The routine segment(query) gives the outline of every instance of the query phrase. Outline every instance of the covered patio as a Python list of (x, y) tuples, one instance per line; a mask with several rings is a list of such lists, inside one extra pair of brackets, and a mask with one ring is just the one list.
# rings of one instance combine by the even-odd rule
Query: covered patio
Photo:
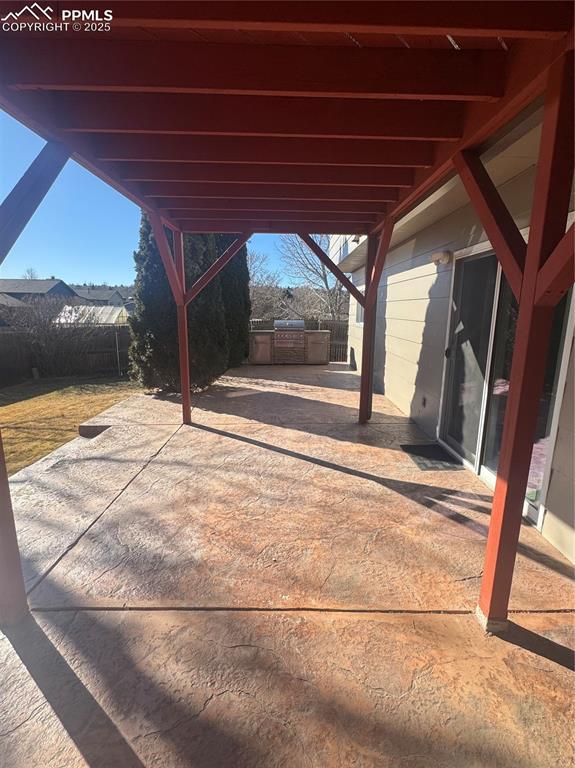
[(180, 426), (180, 401), (136, 395), (82, 426), (78, 438), (11, 479), (31, 616), (0, 641), (4, 677), (0, 724), (0, 749), (8, 766), (216, 766), (435, 765), (439, 766), (569, 766), (573, 630), (571, 566), (529, 526), (522, 527), (511, 608), (511, 626), (505, 639), (483, 634), (473, 615), (482, 566), (491, 497), (477, 477), (456, 465), (418, 462), (401, 448), (429, 440), (383, 397), (376, 395), (369, 428), (355, 423), (359, 376), (334, 363), (324, 369), (292, 367), (235, 369), (192, 401), (192, 425)]
[[(117, 2), (111, 29), (104, 34), (3, 32), (0, 50), (0, 107), (47, 139), (46, 146), (0, 207), (0, 264), (70, 157), (135, 202), (148, 215), (177, 307), (182, 399), (132, 399), (81, 429), (84, 435), (8, 481), (0, 446), (0, 623), (6, 632), (0, 646), (8, 671), (0, 734), (12, 765), (190, 765), (569, 766), (569, 706), (573, 600), (572, 567), (521, 520), (554, 308), (574, 282), (573, 226), (566, 232), (573, 173), (573, 5), (564, 2), (518, 3)], [(520, 308), (494, 499), (478, 479), (460, 467), (416, 460), (403, 447), (429, 441), (373, 388), (374, 332), (379, 283), (397, 223), (454, 176), (462, 182)], [(362, 375), (332, 367), (321, 372), (236, 370), (197, 397), (190, 393), (186, 308), (254, 233), (296, 232), (346, 286), (364, 310)], [(488, 173), (481, 157), (539, 109), (543, 126), (527, 244)], [(367, 235), (366, 286), (360, 292), (311, 238), (317, 233)], [(186, 285), (183, 238), (192, 232), (232, 233), (237, 238), (197, 283)], [(56, 21), (70, 5), (58, 3)]]

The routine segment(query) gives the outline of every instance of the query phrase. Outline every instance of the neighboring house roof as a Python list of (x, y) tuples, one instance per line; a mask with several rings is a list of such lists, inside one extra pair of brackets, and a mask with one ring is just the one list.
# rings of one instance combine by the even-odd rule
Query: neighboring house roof
[(0, 293), (13, 294), (32, 294), (45, 295), (57, 286), (62, 285), (72, 293), (74, 292), (64, 281), (57, 279), (0, 279)]
[(120, 291), (116, 289), (106, 288), (74, 288), (77, 295), (82, 298), (89, 300), (108, 301), (115, 295), (122, 299), (124, 299)]
[(54, 322), (61, 323), (103, 325), (119, 325), (126, 324), (128, 320), (129, 314), (123, 306), (106, 306), (80, 305), (68, 306), (67, 304), (56, 318)]
[(10, 307), (14, 307), (25, 306), (24, 302), (16, 298), (4, 293), (0, 293), (0, 306)]

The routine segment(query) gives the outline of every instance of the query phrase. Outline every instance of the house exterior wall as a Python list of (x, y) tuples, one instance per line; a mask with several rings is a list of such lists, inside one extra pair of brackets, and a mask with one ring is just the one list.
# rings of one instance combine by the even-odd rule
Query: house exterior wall
[[(449, 298), (453, 264), (437, 265), (430, 260), (435, 251), (469, 249), (488, 240), (470, 204), (459, 209), (395, 247), (389, 252), (379, 286), (375, 350), (374, 391), (387, 395), (404, 413), (411, 416), (428, 436), (435, 437), (437, 432), (444, 358), (445, 341), (449, 310)], [(498, 189), (521, 229), (529, 223), (534, 172), (533, 166)], [(352, 298), (350, 306), (349, 334), (350, 360), (353, 355), (360, 367), (362, 324), (356, 322), (356, 302)], [(364, 285), (363, 269), (351, 275), (357, 285)]]
[[(435, 440), (439, 430), (441, 394), (450, 293), (454, 261), (445, 265), (435, 265), (430, 258), (434, 252), (448, 250), (462, 256), (491, 250), (486, 235), (471, 205), (465, 205), (391, 249), (388, 255), (378, 291), (374, 376), (374, 391), (384, 394), (401, 410), (415, 421), (426, 434)], [(571, 361), (560, 418), (542, 529), (544, 535), (565, 554), (573, 559), (575, 552), (575, 537), (573, 515), (573, 488), (575, 484), (573, 466), (573, 361)], [(520, 230), (529, 226), (535, 168), (531, 167), (498, 188)], [(350, 360), (361, 366), (362, 323), (357, 321), (357, 304), (352, 297), (350, 304), (349, 334)], [(351, 274), (354, 283), (362, 287), (364, 279), (363, 269)]]

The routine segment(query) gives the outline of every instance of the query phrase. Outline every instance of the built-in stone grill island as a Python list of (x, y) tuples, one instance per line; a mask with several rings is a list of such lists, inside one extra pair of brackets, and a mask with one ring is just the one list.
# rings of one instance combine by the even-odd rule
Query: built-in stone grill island
[(279, 320), (274, 322), (274, 330), (254, 330), (250, 332), (250, 362), (254, 364), (328, 364), (330, 356), (330, 331), (321, 330), (317, 331), (305, 329), (305, 322), (301, 320)]

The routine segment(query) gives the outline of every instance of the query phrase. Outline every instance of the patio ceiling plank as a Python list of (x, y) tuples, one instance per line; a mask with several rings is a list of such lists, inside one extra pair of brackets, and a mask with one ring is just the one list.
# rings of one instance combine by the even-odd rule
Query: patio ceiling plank
[[(413, 189), (404, 191), (392, 213), (396, 220), (411, 209), (436, 186), (453, 174), (453, 160), (458, 153), (466, 149), (480, 147), (491, 137), (499, 131), (539, 96), (544, 92), (548, 69), (573, 45), (571, 34), (561, 40), (535, 45), (528, 41), (519, 41), (513, 46), (507, 66), (508, 72), (505, 97), (497, 104), (470, 105), (467, 112), (463, 137), (460, 142), (439, 145), (434, 165), (431, 169), (417, 171)], [(380, 231), (384, 225), (383, 218), (373, 231)], [(550, 12), (556, 10), (556, 4), (549, 5)]]
[(224, 208), (211, 210), (176, 209), (172, 211), (174, 220), (179, 221), (209, 220), (244, 219), (251, 221), (262, 218), (267, 221), (283, 221), (296, 218), (300, 221), (305, 222), (321, 221), (339, 223), (342, 219), (351, 220), (357, 223), (374, 224), (376, 220), (376, 214), (368, 212), (345, 212), (307, 211), (276, 211), (266, 210), (262, 212), (256, 209), (245, 211), (238, 210), (230, 211)]
[(225, 210), (229, 212), (288, 212), (292, 214), (298, 212), (314, 212), (321, 215), (325, 213), (344, 213), (380, 215), (385, 213), (387, 207), (385, 203), (360, 201), (337, 201), (295, 200), (260, 198), (249, 199), (237, 198), (159, 198), (155, 201), (161, 204), (160, 209), (168, 211), (168, 216), (172, 218), (185, 218), (182, 212), (208, 212)]
[(313, 234), (367, 234), (371, 225), (356, 220), (324, 221), (320, 218), (316, 221), (302, 222), (299, 218), (280, 220), (270, 220), (257, 217), (253, 219), (235, 219), (229, 218), (224, 220), (208, 219), (182, 219), (177, 222), (179, 227), (184, 231), (190, 233), (194, 232), (205, 233), (238, 233), (248, 229), (253, 232), (270, 233), (292, 233), (296, 230)]
[(214, 3), (190, 2), (148, 2), (143, 5), (117, 1), (114, 5), (114, 23), (123, 27), (178, 29), (183, 28), (244, 31), (366, 33), (405, 35), (468, 35), (476, 37), (513, 37), (546, 38), (561, 36), (570, 25), (571, 3), (554, 3), (557, 7), (554, 13), (549, 13), (549, 4), (545, 2), (530, 2), (528, 12), (518, 6), (517, 2), (502, 1), (496, 2), (378, 2), (330, 3), (313, 1), (272, 3), (268, 5), (258, 2), (231, 2), (225, 1)]
[(327, 166), (317, 167), (305, 165), (252, 165), (196, 163), (185, 164), (177, 163), (150, 163), (133, 161), (127, 163), (117, 162), (114, 167), (115, 172), (128, 181), (199, 182), (218, 182), (260, 185), (271, 184), (288, 186), (296, 184), (332, 186), (360, 186), (408, 188), (413, 184), (414, 171), (408, 168), (394, 168), (342, 166), (336, 167)]
[(347, 100), (198, 95), (94, 93), (86, 94), (42, 94), (50, 98), (53, 111), (62, 130), (76, 132), (148, 134), (241, 136), (321, 138), (354, 138), (450, 141), (461, 138), (465, 105), (453, 102), (401, 102), (378, 100)]
[(434, 145), (427, 142), (339, 139), (267, 138), (263, 140), (256, 137), (172, 136), (157, 136), (109, 134), (82, 134), (88, 138), (94, 154), (102, 161), (134, 160), (182, 162), (239, 163), (247, 164), (320, 165), (336, 166), (343, 165), (391, 167), (429, 167), (433, 165)]
[[(339, 187), (294, 185), (290, 187), (269, 185), (212, 184), (202, 183), (195, 184), (173, 183), (142, 182), (139, 187), (147, 197), (186, 200), (191, 201), (195, 198), (204, 199), (216, 198), (239, 199), (259, 199), (259, 198), (308, 201), (348, 201), (393, 202), (398, 200), (398, 192), (392, 188), (380, 187)], [(173, 202), (170, 207), (177, 207)]]
[(147, 93), (300, 96), (360, 99), (417, 99), (491, 101), (503, 96), (505, 51), (363, 48), (346, 49), (343, 67), (341, 48), (320, 46), (220, 45), (171, 41), (77, 40), (39, 39), (34, 41), (34, 56), (28, 56), (17, 40), (4, 39), (0, 55), (0, 70), (3, 84), (16, 90), (89, 91)]

